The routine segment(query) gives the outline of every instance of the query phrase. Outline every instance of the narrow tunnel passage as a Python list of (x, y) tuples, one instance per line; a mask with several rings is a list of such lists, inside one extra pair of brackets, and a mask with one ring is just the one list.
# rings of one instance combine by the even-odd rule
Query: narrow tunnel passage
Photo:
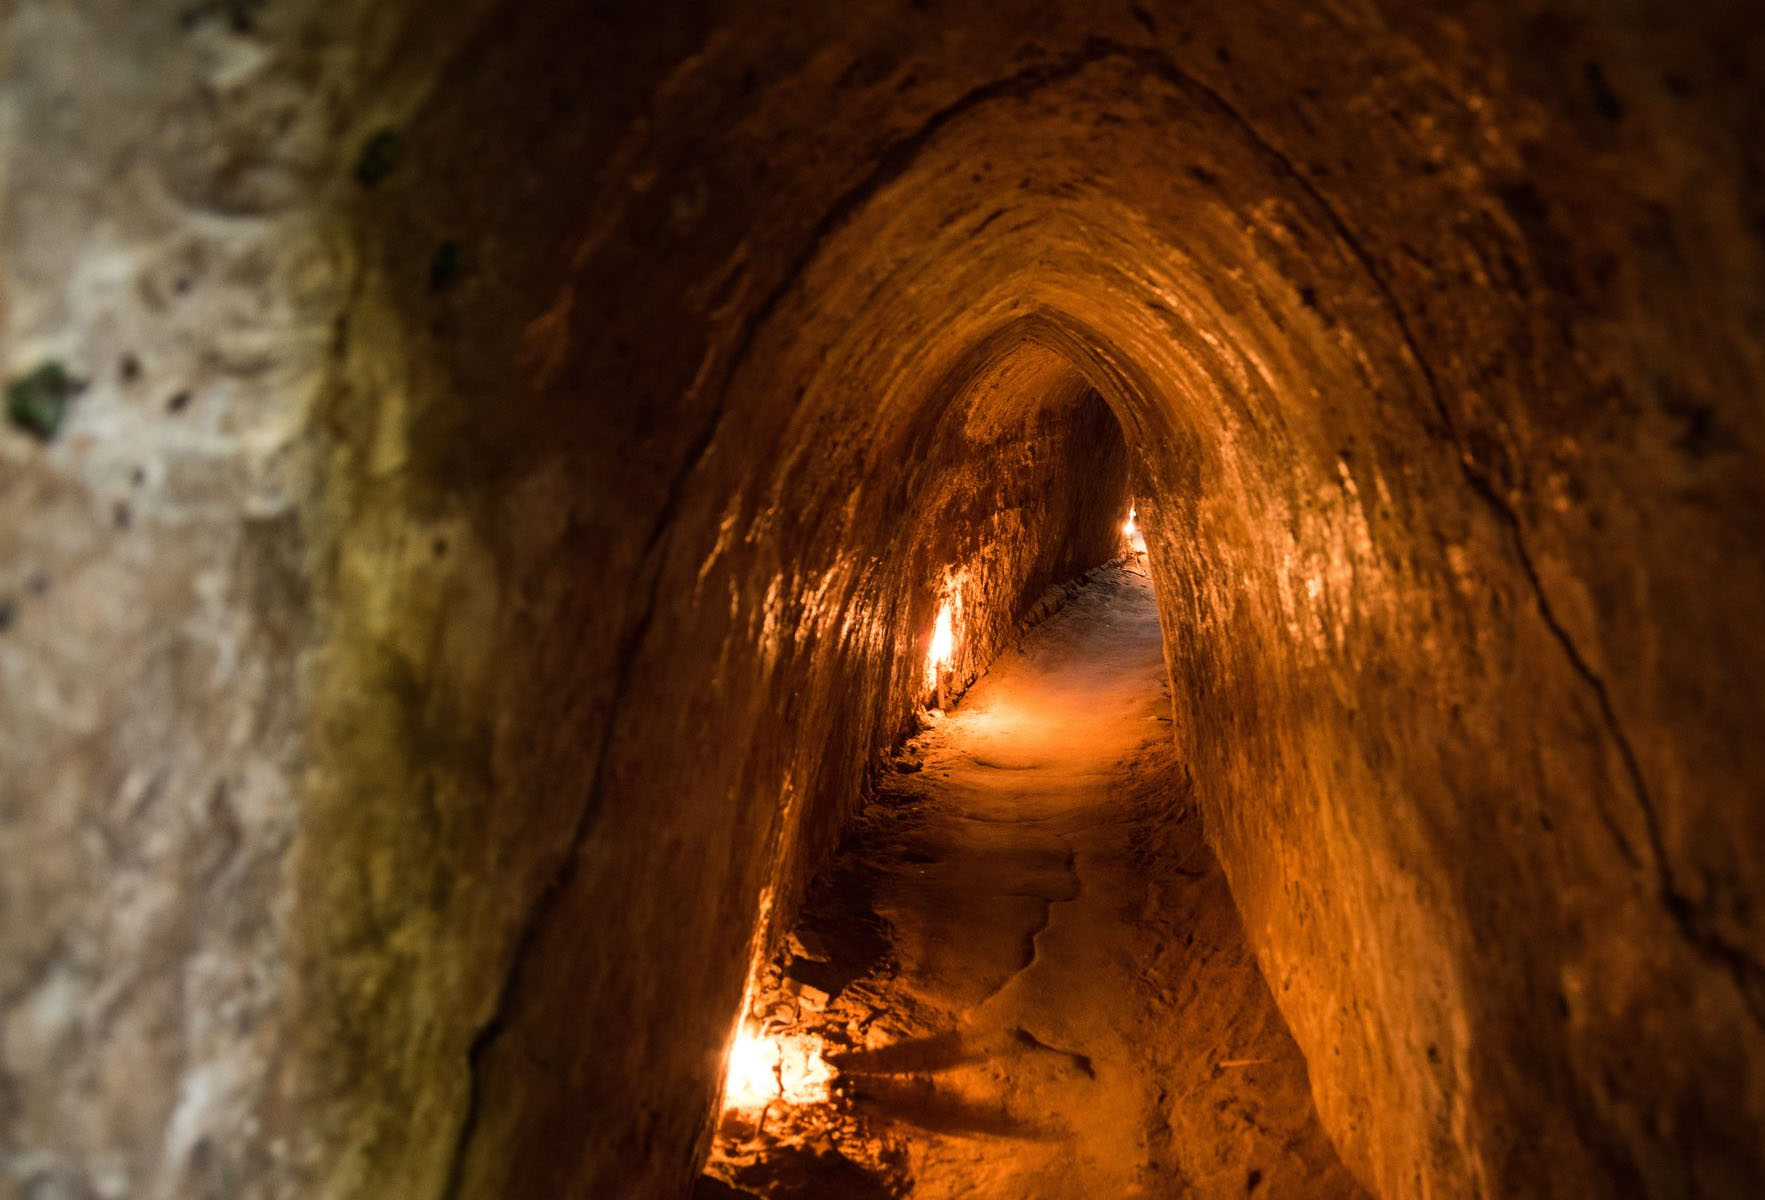
[(1314, 1113), (1304, 1063), (1261, 977), (1217, 862), (1205, 845), (1168, 728), (1171, 713), (1156, 605), (1144, 568), (1130, 560), (1093, 571), (1066, 606), (999, 657), (953, 711), (906, 745), (808, 902), (786, 951), (757, 987), (726, 1089), (724, 1115), (701, 1197), (1089, 1200), (1100, 1197), (1365, 1199), (1339, 1162)]
[[(1765, 1146), (1765, 31), (1757, 0), (643, 0), (13, 0), (0, 21), (0, 1193), (103, 1200), (681, 1200), (704, 1172), (744, 992), (790, 939), (814, 878), (840, 860), (888, 939), (838, 988), (800, 931), (797, 970), (836, 1007), (874, 991), (905, 1042), (962, 1058), (947, 1070), (886, 1074), (863, 1035), (836, 1050), (867, 1180), (953, 1188), (959, 1156), (985, 1144), (1014, 1172), (1070, 1148), (1110, 1181), (1255, 1191), (1341, 1184), (1321, 1149), (1302, 1172), (1231, 1124), (1297, 1089), (1302, 1073), (1184, 1032), (1210, 1009), (1158, 989), (1180, 930), (1239, 934), (1258, 968), (1217, 980), (1302, 1053), (1307, 1101), (1266, 1124), (1313, 1148), (1310, 1111), (1344, 1171), (1378, 1200), (1755, 1200)], [(1035, 788), (996, 856), (973, 813), (1051, 772), (973, 728), (1038, 595), (1113, 556), (1130, 502), (1142, 516), (1162, 643), (1174, 777), (1129, 743), (1071, 782), (1076, 809), (1120, 810), (1092, 829)], [(1140, 1062), (1089, 1007), (1031, 1002), (1114, 948), (1153, 964), (1111, 992), (1111, 1018), (1146, 1035)], [(925, 770), (880, 775), (928, 695), (997, 663), (992, 682), (928, 741)], [(1143, 1079), (1170, 1070), (1169, 1113), (1233, 1088), (1215, 1122), (1146, 1133)], [(1175, 822), (1122, 861), (1155, 775)], [(859, 833), (931, 844), (876, 864), (837, 855)], [(1121, 920), (1074, 927), (1117, 893)]]

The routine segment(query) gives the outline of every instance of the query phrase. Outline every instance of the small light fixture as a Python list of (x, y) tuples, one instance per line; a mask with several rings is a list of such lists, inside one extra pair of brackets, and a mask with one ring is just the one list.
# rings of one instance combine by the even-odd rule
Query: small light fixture
[(835, 1072), (824, 1056), (822, 1040), (810, 1033), (767, 1032), (744, 1021), (737, 1031), (727, 1056), (723, 1102), (724, 1113), (735, 1112), (764, 1119), (765, 1111), (774, 1104), (798, 1106), (828, 1101)]
[(941, 603), (936, 617), (927, 659), (925, 679), (927, 690), (933, 694), (934, 706), (941, 709), (944, 705), (946, 675), (953, 669), (956, 637), (955, 632), (956, 602), (947, 596)]
[(1137, 524), (1137, 506), (1131, 505), (1129, 513), (1122, 527), (1123, 536), (1131, 552), (1137, 556), (1146, 552), (1146, 544), (1141, 531)]
[(928, 657), (928, 679), (935, 680), (937, 673), (949, 667), (953, 661), (955, 637), (954, 632), (954, 612), (952, 603), (946, 599), (940, 606), (936, 619)]
[(737, 1032), (728, 1054), (724, 1092), (724, 1110), (751, 1110), (763, 1108), (779, 1096), (781, 1087), (778, 1076), (779, 1052), (775, 1044), (749, 1028), (745, 1022)]

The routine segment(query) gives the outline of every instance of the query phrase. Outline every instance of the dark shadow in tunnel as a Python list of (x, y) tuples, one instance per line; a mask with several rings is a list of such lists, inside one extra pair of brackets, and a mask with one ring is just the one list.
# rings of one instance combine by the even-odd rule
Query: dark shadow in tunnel
[(798, 925), (795, 943), (783, 970), (788, 978), (821, 990), (835, 1000), (849, 984), (880, 967), (887, 958), (890, 943), (887, 926), (872, 908), (871, 875), (843, 858), (816, 879)]
[(828, 1055), (829, 1061), (844, 1074), (856, 1076), (880, 1076), (933, 1073), (974, 1061), (977, 1056), (966, 1046), (960, 1031), (950, 1030), (927, 1037), (908, 1039), (877, 1048)]
[(817, 1150), (790, 1146), (738, 1173), (733, 1184), (707, 1176), (699, 1178), (692, 1200), (823, 1200), (891, 1200), (904, 1194), (899, 1185), (882, 1173), (873, 1172), (841, 1154), (837, 1149)]
[(1058, 1137), (1058, 1132), (1016, 1115), (1002, 1107), (973, 1101), (940, 1089), (935, 1080), (917, 1075), (899, 1078), (871, 1077), (855, 1081), (849, 1090), (852, 1098), (862, 1102), (874, 1117), (930, 1133), (994, 1137), (1025, 1141), (1050, 1141)]

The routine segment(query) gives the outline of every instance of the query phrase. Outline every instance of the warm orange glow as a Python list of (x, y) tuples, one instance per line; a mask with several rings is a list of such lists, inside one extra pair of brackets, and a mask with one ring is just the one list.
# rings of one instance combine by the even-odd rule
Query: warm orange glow
[(1144, 553), (1146, 549), (1146, 544), (1136, 520), (1137, 516), (1137, 506), (1131, 506), (1127, 519), (1122, 528), (1124, 538), (1127, 542), (1131, 551), (1136, 554)]
[(725, 1108), (759, 1108), (777, 1097), (779, 1089), (777, 1076), (778, 1050), (773, 1043), (744, 1029), (738, 1032), (729, 1053), (726, 1075), (724, 1102)]
[(796, 1106), (827, 1101), (834, 1072), (823, 1056), (821, 1040), (806, 1034), (777, 1034), (769, 1036), (751, 1030), (745, 1026), (738, 1032), (729, 1052), (725, 1081), (724, 1109), (756, 1112), (777, 1101)]
[(927, 663), (927, 687), (936, 687), (940, 671), (950, 666), (953, 661), (955, 644), (954, 621), (954, 609), (951, 601), (947, 599), (942, 602), (937, 615)]

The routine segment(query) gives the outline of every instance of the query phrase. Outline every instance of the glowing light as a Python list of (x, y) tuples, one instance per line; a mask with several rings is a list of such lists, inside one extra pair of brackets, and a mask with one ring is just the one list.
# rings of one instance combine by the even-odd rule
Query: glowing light
[(809, 1034), (779, 1034), (768, 1036), (745, 1027), (739, 1030), (729, 1052), (725, 1078), (724, 1111), (757, 1112), (776, 1102), (800, 1106), (828, 1100), (834, 1072), (823, 1056), (821, 1040)]
[(1127, 518), (1122, 527), (1123, 536), (1131, 551), (1137, 555), (1145, 552), (1146, 544), (1141, 531), (1137, 524), (1137, 506), (1131, 506)]
[(730, 1050), (726, 1075), (724, 1104), (726, 1108), (744, 1109), (761, 1107), (777, 1097), (781, 1089), (778, 1080), (778, 1047), (773, 1043), (744, 1029), (739, 1031)]
[(928, 657), (926, 675), (928, 688), (935, 688), (941, 671), (949, 667), (953, 661), (955, 643), (954, 622), (954, 608), (952, 602), (947, 599), (942, 602), (937, 615)]

